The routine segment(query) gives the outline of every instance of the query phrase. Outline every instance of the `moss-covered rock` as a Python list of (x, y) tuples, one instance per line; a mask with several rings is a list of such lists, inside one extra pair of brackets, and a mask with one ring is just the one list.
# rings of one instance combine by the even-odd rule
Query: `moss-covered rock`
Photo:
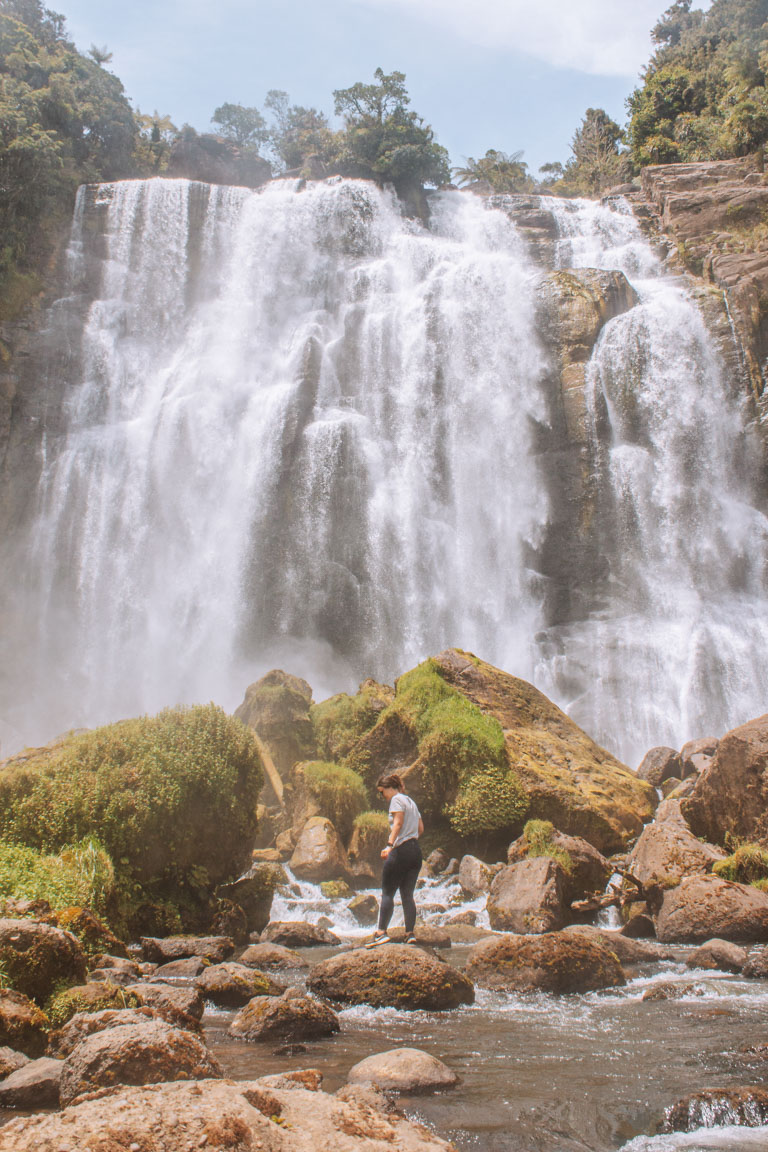
[(368, 1004), (378, 1007), (392, 1007), (438, 1011), (450, 1009), (474, 1002), (474, 986), (469, 978), (441, 960), (411, 946), (400, 944), (384, 944), (372, 949), (361, 948), (328, 958), (312, 968), (308, 981), (308, 988), (318, 995), (346, 1004)]
[(41, 1056), (45, 1048), (50, 1021), (44, 1012), (32, 1001), (21, 993), (0, 987), (0, 1046), (5, 1046), (22, 1052), (31, 1057)]
[(480, 941), (470, 953), (466, 970), (472, 979), (485, 987), (515, 992), (542, 991), (555, 994), (578, 993), (623, 985), (627, 982), (617, 956), (602, 944), (576, 933), (557, 931), (538, 936), (506, 935)]
[(89, 909), (76, 906), (64, 909), (58, 913), (59, 926), (77, 938), (87, 956), (91, 957), (106, 953), (112, 956), (127, 957), (126, 945), (95, 915)]
[(371, 785), (382, 771), (400, 771), (428, 822), (448, 821), (454, 832), (466, 838), (518, 834), (525, 816), (552, 821), (562, 832), (583, 837), (604, 853), (618, 850), (639, 833), (654, 812), (655, 791), (586, 735), (574, 722), (533, 686), (457, 649), (449, 649), (398, 679), (394, 702), (382, 713), (376, 725), (359, 740), (345, 761)]
[(386, 685), (382, 685), (371, 679), (366, 679), (360, 686), (357, 694), (353, 696), (342, 692), (312, 707), (310, 713), (319, 755), (325, 760), (337, 762), (347, 756), (359, 739), (375, 725), (380, 715), (394, 699), (394, 689)]
[(322, 895), (328, 899), (342, 899), (352, 897), (353, 893), (349, 885), (343, 880), (332, 880), (325, 881), (320, 884)]
[(93, 982), (60, 990), (50, 997), (46, 1005), (46, 1013), (53, 1028), (60, 1028), (78, 1013), (138, 1008), (142, 1002), (137, 996), (125, 988), (109, 982)]
[(44, 850), (58, 850), (87, 836), (94, 836), (113, 860), (122, 904), (171, 900), (188, 919), (206, 907), (213, 886), (239, 873), (248, 863), (256, 830), (255, 810), (263, 780), (261, 760), (252, 732), (214, 705), (187, 708), (168, 709), (157, 716), (124, 721), (65, 739), (6, 761), (0, 769), (0, 837)]
[(361, 777), (349, 768), (328, 761), (311, 761), (295, 765), (291, 775), (290, 805), (294, 834), (298, 837), (310, 817), (321, 816), (332, 822), (343, 841), (347, 842), (352, 834), (355, 817), (367, 808), (368, 800), (367, 792)]
[(746, 843), (739, 846), (732, 855), (715, 863), (712, 869), (713, 873), (721, 879), (742, 884), (755, 884), (768, 879), (768, 850), (755, 843)]
[(387, 813), (382, 811), (365, 811), (356, 817), (348, 850), (349, 870), (357, 883), (364, 883), (379, 876), (382, 866), (381, 851), (388, 838), (389, 826)]
[(289, 772), (295, 763), (315, 758), (315, 737), (311, 719), (312, 689), (306, 681), (279, 670), (273, 670), (247, 688), (243, 702), (235, 712), (235, 716), (255, 731), (267, 747), (275, 768), (283, 780), (287, 780)]
[(254, 864), (246, 873), (233, 883), (222, 887), (217, 891), (220, 897), (233, 902), (244, 911), (248, 933), (263, 931), (269, 921), (274, 893), (278, 886), (287, 882), (287, 876), (282, 866), (276, 863), (264, 862)]
[(14, 989), (41, 1004), (48, 998), (56, 985), (65, 982), (71, 983), (86, 976), (86, 956), (75, 937), (57, 927), (27, 919), (0, 919), (0, 966), (6, 982)]

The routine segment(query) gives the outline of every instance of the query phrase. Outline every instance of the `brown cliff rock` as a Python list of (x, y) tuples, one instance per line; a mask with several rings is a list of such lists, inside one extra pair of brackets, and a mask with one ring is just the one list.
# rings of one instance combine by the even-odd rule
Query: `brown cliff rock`
[(728, 834), (735, 839), (756, 840), (768, 843), (768, 713), (727, 733), (720, 741), (711, 764), (699, 775), (689, 796), (681, 802), (682, 811), (694, 834), (716, 843), (723, 843)]

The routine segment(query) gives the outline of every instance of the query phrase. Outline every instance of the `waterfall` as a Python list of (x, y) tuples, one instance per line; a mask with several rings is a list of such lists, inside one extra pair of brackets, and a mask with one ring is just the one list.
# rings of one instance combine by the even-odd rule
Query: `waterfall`
[(640, 305), (606, 325), (587, 372), (602, 548), (611, 577), (581, 621), (549, 621), (538, 559), (547, 540), (550, 476), (536, 436), (550, 421), (547, 353), (536, 326), (536, 288), (542, 278), (511, 215), (468, 194), (436, 194), (429, 228), (403, 218), (393, 195), (360, 181), (272, 182), (258, 192), (156, 178), (81, 189), (68, 256), (69, 285), (51, 317), (52, 388), (35, 509), (14, 555), (26, 578), (3, 596), (18, 656), (2, 700), (2, 722), (31, 739), (181, 702), (213, 699), (232, 710), (250, 681), (277, 664), (309, 679), (318, 699), (371, 675), (386, 681), (446, 645), (458, 645), (538, 684), (613, 751), (635, 761), (648, 746), (721, 731), (764, 710), (768, 631), (764, 586), (767, 528), (753, 491), (740, 412), (694, 302), (666, 276), (626, 208), (541, 201), (557, 218), (561, 265), (623, 269), (640, 296)]

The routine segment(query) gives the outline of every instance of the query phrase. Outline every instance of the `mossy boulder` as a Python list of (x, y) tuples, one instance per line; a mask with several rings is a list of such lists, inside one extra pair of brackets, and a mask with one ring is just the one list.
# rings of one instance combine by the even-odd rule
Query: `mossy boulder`
[(126, 946), (104, 923), (87, 908), (72, 907), (64, 909), (58, 913), (59, 926), (73, 935), (78, 939), (86, 955), (90, 957), (106, 954), (118, 957), (127, 957)]
[(278, 984), (258, 969), (238, 963), (227, 962), (207, 967), (196, 979), (195, 985), (204, 998), (221, 1007), (240, 1007), (256, 996), (272, 996), (281, 994), (284, 990), (284, 985)]
[(597, 744), (535, 687), (457, 649), (448, 649), (397, 680), (395, 701), (382, 713), (376, 725), (355, 746), (345, 761), (372, 786), (382, 771), (399, 771), (429, 823), (447, 822), (461, 838), (514, 836), (521, 832), (525, 817), (549, 820), (563, 833), (582, 837), (604, 853), (616, 852), (637, 836), (653, 814), (656, 798), (653, 789)]
[(50, 852), (93, 835), (113, 861), (122, 900), (137, 905), (143, 900), (172, 901), (189, 920), (206, 910), (213, 886), (239, 874), (248, 864), (257, 827), (255, 813), (263, 778), (261, 758), (252, 732), (214, 705), (169, 709), (156, 716), (128, 720), (69, 737), (46, 748), (29, 751), (0, 766), (0, 837)]
[(290, 811), (294, 835), (298, 838), (307, 821), (313, 816), (321, 816), (331, 821), (344, 842), (348, 842), (352, 833), (355, 818), (368, 807), (367, 789), (360, 776), (350, 769), (328, 761), (309, 761), (295, 765), (291, 775), (290, 788), (286, 795), (286, 801)]
[(264, 862), (255, 864), (235, 882), (222, 886), (218, 890), (219, 896), (239, 906), (245, 914), (247, 933), (261, 932), (269, 921), (271, 908), (275, 890), (287, 881), (285, 870), (277, 863)]
[(269, 1042), (277, 1039), (295, 1041), (325, 1037), (339, 1031), (340, 1027), (338, 1016), (329, 1006), (309, 996), (303, 995), (295, 989), (288, 989), (280, 996), (258, 996), (251, 1000), (236, 1016), (229, 1028), (229, 1034), (248, 1041)]
[(24, 919), (0, 919), (0, 966), (8, 983), (17, 991), (42, 1004), (48, 999), (57, 984), (85, 979), (86, 957), (77, 939), (69, 933), (51, 925)]
[(32, 1001), (22, 993), (7, 989), (0, 988), (0, 1046), (20, 1051), (31, 1057), (41, 1056), (45, 1049), (48, 1029), (50, 1025), (47, 1015)]
[(60, 1028), (78, 1013), (139, 1008), (141, 1001), (137, 995), (117, 984), (98, 981), (64, 989), (51, 996), (46, 1005), (46, 1012), (53, 1028)]
[(626, 981), (620, 964), (615, 954), (602, 944), (576, 933), (557, 931), (538, 936), (510, 935), (489, 938), (480, 942), (472, 949), (467, 965), (467, 974), (484, 987), (514, 992), (541, 991), (551, 993), (579, 993), (624, 985)]
[(364, 885), (368, 882), (375, 880), (380, 876), (382, 867), (381, 851), (389, 836), (389, 826), (387, 813), (383, 811), (365, 811), (356, 817), (348, 850), (349, 870), (356, 882)]
[(507, 854), (508, 863), (512, 864), (525, 858), (549, 857), (557, 862), (563, 870), (564, 900), (569, 903), (604, 890), (612, 871), (609, 861), (587, 841), (582, 838), (566, 835), (558, 831), (550, 821), (532, 820), (526, 823), (522, 836), (509, 846)]
[(391, 1007), (437, 1011), (450, 1009), (474, 1002), (474, 986), (469, 978), (444, 962), (414, 947), (403, 944), (385, 944), (372, 949), (357, 949), (326, 959), (312, 968), (308, 981), (308, 988), (316, 994), (337, 1002), (349, 1004), (369, 1004), (375, 1007)]
[(315, 758), (315, 737), (311, 719), (312, 689), (306, 681), (279, 670), (273, 670), (247, 688), (243, 702), (235, 712), (235, 717), (254, 730), (267, 747), (275, 768), (283, 780), (287, 780), (289, 772), (295, 763)]
[(375, 725), (380, 715), (394, 700), (394, 689), (368, 678), (360, 686), (357, 694), (353, 696), (345, 693), (338, 694), (312, 707), (310, 712), (318, 753), (325, 760), (338, 762), (348, 755), (359, 739)]

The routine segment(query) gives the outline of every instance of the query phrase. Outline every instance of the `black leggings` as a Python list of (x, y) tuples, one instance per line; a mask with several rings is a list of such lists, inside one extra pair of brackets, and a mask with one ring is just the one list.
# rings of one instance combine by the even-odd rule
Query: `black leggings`
[(393, 913), (395, 892), (399, 889), (403, 908), (406, 935), (413, 932), (416, 919), (416, 906), (413, 896), (422, 862), (422, 856), (418, 840), (412, 837), (393, 848), (384, 862), (382, 876), (382, 893), (378, 926), (380, 931), (386, 931)]

